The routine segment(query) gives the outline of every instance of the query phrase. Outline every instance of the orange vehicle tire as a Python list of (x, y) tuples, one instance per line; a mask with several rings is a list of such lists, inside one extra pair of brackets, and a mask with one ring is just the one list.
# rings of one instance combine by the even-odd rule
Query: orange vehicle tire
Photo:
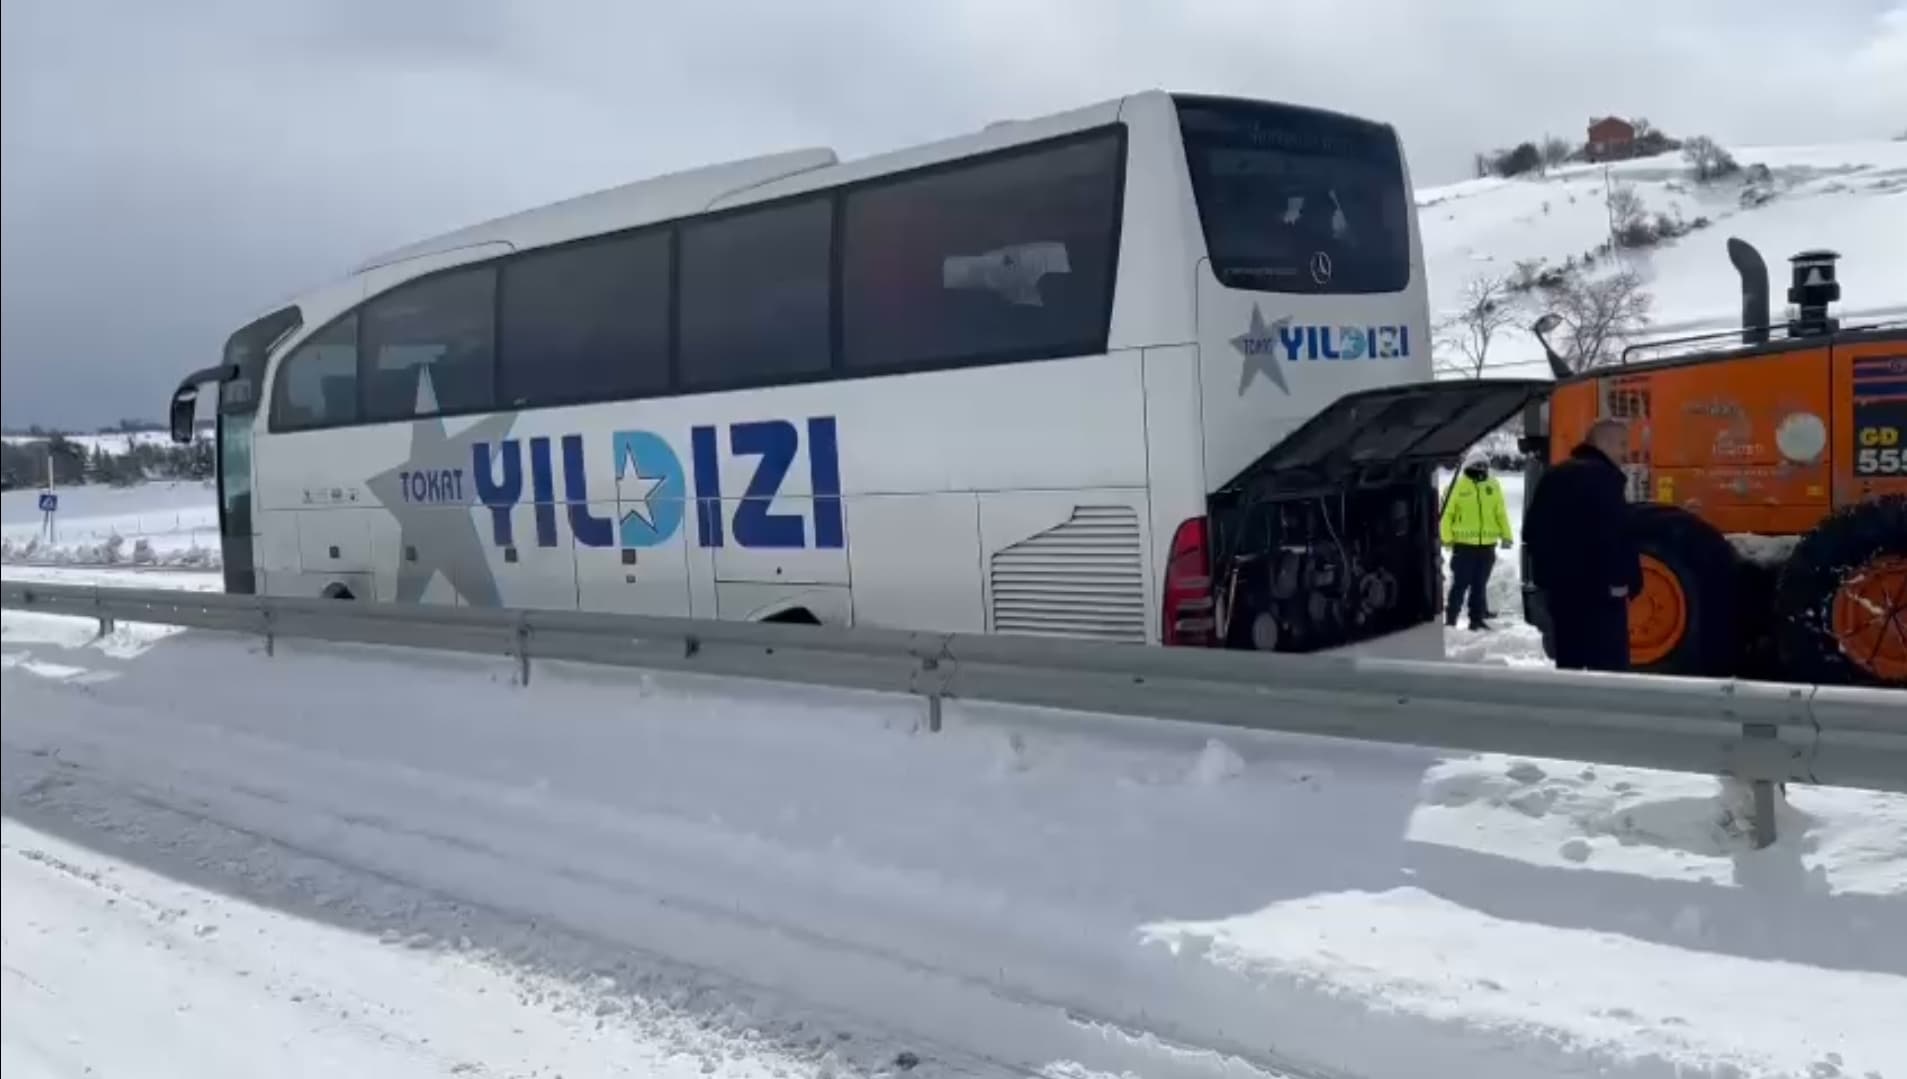
[(1785, 676), (1812, 683), (1907, 686), (1907, 496), (1891, 496), (1845, 507), (1823, 521), (1799, 543), (1782, 570), (1776, 593), (1776, 635)]
[(1630, 527), (1642, 560), (1643, 588), (1629, 603), (1631, 662), (1633, 670), (1664, 674), (1718, 676), (1732, 673), (1741, 641), (1735, 616), (1737, 557), (1733, 547), (1712, 526), (1680, 507), (1639, 503), (1630, 508)]

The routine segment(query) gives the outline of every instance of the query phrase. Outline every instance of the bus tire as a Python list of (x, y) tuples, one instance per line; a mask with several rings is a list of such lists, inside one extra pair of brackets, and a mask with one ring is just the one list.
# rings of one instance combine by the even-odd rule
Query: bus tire
[(1782, 569), (1775, 594), (1775, 630), (1783, 673), (1788, 677), (1814, 684), (1907, 685), (1907, 496), (1895, 495), (1846, 506), (1829, 516), (1799, 542)]
[(321, 598), (339, 600), (351, 600), (355, 598), (350, 588), (344, 584), (335, 582), (327, 586), (321, 594)]
[(1632, 505), (1629, 522), (1642, 564), (1643, 588), (1629, 603), (1631, 665), (1634, 670), (1652, 673), (1703, 676), (1732, 675), (1740, 645), (1735, 620), (1736, 552), (1726, 539), (1709, 524), (1680, 507), (1652, 504)]

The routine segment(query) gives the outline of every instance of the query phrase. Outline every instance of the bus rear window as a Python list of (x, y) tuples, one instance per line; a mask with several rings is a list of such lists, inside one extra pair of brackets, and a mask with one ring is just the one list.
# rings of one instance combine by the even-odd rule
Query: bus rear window
[(1280, 293), (1354, 294), (1397, 292), (1409, 283), (1409, 202), (1396, 136), (1388, 126), (1314, 110), (1190, 96), (1176, 102), (1193, 189), (1209, 254), (1217, 278), (1228, 287)]

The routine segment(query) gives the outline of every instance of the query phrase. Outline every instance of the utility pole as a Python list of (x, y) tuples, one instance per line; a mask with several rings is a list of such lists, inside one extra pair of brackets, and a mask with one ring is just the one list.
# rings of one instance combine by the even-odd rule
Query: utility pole
[(1613, 206), (1614, 184), (1610, 163), (1606, 159), (1604, 163), (1605, 195), (1605, 204), (1609, 247), (1613, 257), (1617, 249), (1617, 232)]

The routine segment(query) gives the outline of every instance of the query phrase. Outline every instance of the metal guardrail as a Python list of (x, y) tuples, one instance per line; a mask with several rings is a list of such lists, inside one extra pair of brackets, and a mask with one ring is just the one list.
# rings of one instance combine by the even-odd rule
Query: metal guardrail
[(279, 638), (423, 648), (510, 657), (525, 684), (536, 660), (556, 660), (751, 678), (922, 696), (930, 730), (940, 730), (943, 700), (959, 698), (1396, 744), (1521, 754), (1735, 777), (1756, 785), (1758, 839), (1773, 841), (1775, 783), (1800, 782), (1907, 792), (1907, 691), (1480, 667), (1452, 663), (1174, 649), (1059, 639), (724, 622), (564, 611), (487, 609), (8, 582), (0, 585), (0, 607), (98, 619), (104, 634), (118, 622), (145, 622), (262, 636), (269, 654)]
[(51, 570), (115, 572), (134, 574), (192, 573), (217, 575), (221, 573), (221, 565), (215, 564), (156, 563), (85, 561), (71, 561), (36, 559), (0, 559), (0, 569)]

